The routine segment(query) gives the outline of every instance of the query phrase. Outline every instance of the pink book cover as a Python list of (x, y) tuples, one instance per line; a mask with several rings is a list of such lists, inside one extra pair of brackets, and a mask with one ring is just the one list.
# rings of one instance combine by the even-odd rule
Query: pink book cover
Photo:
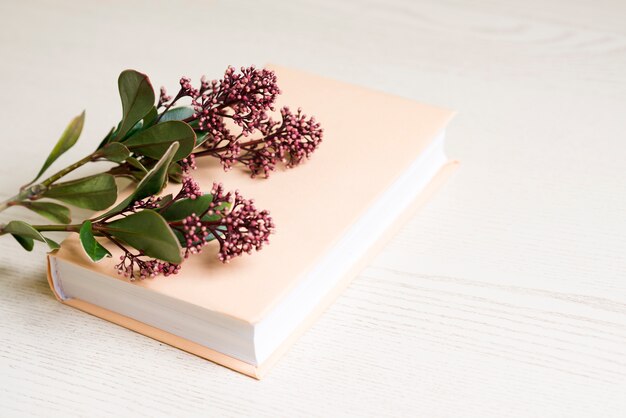
[[(451, 111), (295, 70), (274, 66), (282, 93), (278, 98), (276, 109), (283, 105), (300, 105), (305, 113), (314, 115), (324, 129), (324, 140), (310, 160), (292, 169), (278, 169), (268, 178), (251, 178), (245, 170), (236, 167), (225, 174), (217, 160), (200, 159), (194, 177), (205, 191), (210, 191), (213, 182), (222, 182), (227, 190), (239, 189), (243, 196), (255, 199), (257, 208), (268, 209), (276, 225), (276, 232), (271, 236), (269, 245), (251, 255), (244, 255), (225, 265), (218, 261), (213, 243), (203, 249), (203, 254), (187, 259), (180, 273), (174, 276), (132, 281), (132, 286), (140, 286), (253, 326), (269, 314), (303, 279), (338, 242), (350, 228), (410, 166), (445, 127), (453, 115)], [(64, 303), (255, 378), (261, 378), (291, 344), (338, 295), (393, 234), (446, 179), (457, 165), (457, 161), (448, 161), (414, 202), (404, 210), (376, 243), (368, 248), (289, 337), (261, 364), (249, 363), (124, 315), (75, 298), (61, 298), (53, 284), (55, 263), (50, 258), (62, 259), (116, 280), (128, 281), (113, 269), (120, 251), (102, 241), (114, 256), (94, 265), (84, 253), (76, 236), (71, 236), (62, 243), (61, 248), (48, 256), (48, 277), (53, 292)], [(169, 186), (174, 192), (177, 186)]]

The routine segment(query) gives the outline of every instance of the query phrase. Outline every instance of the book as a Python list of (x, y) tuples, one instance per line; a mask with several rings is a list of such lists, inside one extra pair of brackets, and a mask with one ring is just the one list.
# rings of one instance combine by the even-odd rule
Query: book
[(250, 376), (260, 379), (295, 340), (339, 294), (393, 234), (446, 179), (458, 164), (446, 157), (444, 150), (445, 127), (453, 115), (452, 111), (286, 68), (274, 67), (283, 94), (278, 97), (277, 106), (296, 103), (318, 120), (324, 129), (324, 140), (310, 160), (292, 169), (278, 169), (269, 179), (251, 178), (245, 170), (235, 168), (226, 174), (216, 160), (200, 159), (194, 177), (204, 190), (210, 190), (214, 181), (222, 182), (227, 190), (239, 189), (243, 196), (255, 198), (257, 207), (269, 210), (276, 226), (269, 245), (249, 256), (245, 255), (225, 264), (219, 262), (211, 242), (200, 254), (186, 260), (180, 273), (172, 276), (132, 281), (118, 275), (114, 268), (120, 253), (115, 247), (101, 240), (114, 256), (93, 264), (84, 253), (76, 236), (67, 237), (58, 250), (48, 254), (48, 278), (52, 291), (61, 302)]

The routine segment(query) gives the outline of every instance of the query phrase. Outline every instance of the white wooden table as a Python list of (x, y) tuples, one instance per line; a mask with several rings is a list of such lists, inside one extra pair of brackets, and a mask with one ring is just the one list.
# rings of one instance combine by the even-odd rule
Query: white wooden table
[[(464, 161), (461, 170), (437, 197), (415, 217), (263, 381), (256, 381), (57, 303), (48, 290), (44, 274), (44, 248), (24, 254), (9, 237), (0, 239), (0, 415), (117, 416), (165, 415), (186, 416), (466, 416), (489, 417), (534, 416), (624, 416), (626, 405), (626, 5), (623, 1), (494, 1), (442, 0), (262, 2), (240, 0), (235, 2), (60, 2), (0, 2), (0, 194), (7, 195), (31, 177), (70, 118), (87, 108), (87, 123), (80, 143), (59, 165), (87, 152), (120, 116), (115, 80), (120, 70), (132, 67), (148, 73), (157, 85), (175, 86), (180, 75), (218, 77), (227, 64), (244, 65), (270, 62), (292, 66), (419, 100), (460, 110), (449, 130), (449, 154)], [(0, 221), (21, 213), (8, 211)]]

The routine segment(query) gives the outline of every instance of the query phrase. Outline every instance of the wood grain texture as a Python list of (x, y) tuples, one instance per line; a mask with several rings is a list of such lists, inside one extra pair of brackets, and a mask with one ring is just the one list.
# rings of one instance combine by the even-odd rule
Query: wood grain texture
[[(342, 1), (319, 0), (290, 2), (106, 2), (0, 2), (0, 127), (0, 193), (9, 194), (33, 175), (67, 122), (85, 108), (87, 119), (82, 140), (55, 168), (87, 152), (120, 116), (115, 81), (121, 68), (137, 68), (150, 74), (154, 83), (174, 87), (180, 75), (219, 75), (226, 65), (275, 62), (459, 110), (459, 115), (449, 129), (449, 154), (464, 161), (456, 177), (359, 276), (340, 299), (293, 348), (263, 382), (256, 381), (59, 304), (52, 297), (45, 282), (43, 248), (26, 255), (8, 238), (0, 240), (0, 404), (1, 416), (327, 416), (524, 417), (623, 416), (626, 405), (626, 199), (624, 167), (626, 120), (626, 4), (621, 1), (542, 1), (394, 0)], [(15, 215), (34, 216), (11, 209), (1, 219)]]

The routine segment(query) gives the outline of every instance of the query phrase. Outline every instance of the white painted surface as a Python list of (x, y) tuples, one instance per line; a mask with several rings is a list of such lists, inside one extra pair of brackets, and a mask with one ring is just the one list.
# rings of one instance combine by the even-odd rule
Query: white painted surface
[(174, 87), (180, 74), (218, 76), (226, 65), (276, 62), (460, 110), (448, 132), (448, 153), (464, 161), (456, 177), (393, 241), (263, 381), (258, 382), (60, 304), (52, 298), (44, 278), (43, 247), (26, 255), (9, 238), (0, 239), (0, 415), (117, 416), (121, 415), (234, 416), (558, 416), (624, 416), (626, 402), (626, 5), (620, 1), (466, 1), (316, 1), (304, 2), (144, 2), (106, 2), (0, 2), (0, 190), (6, 195), (32, 176), (69, 119), (86, 107), (88, 119), (81, 143), (58, 166), (88, 152), (120, 115), (115, 80), (120, 70), (129, 66), (147, 72), (156, 84)]

